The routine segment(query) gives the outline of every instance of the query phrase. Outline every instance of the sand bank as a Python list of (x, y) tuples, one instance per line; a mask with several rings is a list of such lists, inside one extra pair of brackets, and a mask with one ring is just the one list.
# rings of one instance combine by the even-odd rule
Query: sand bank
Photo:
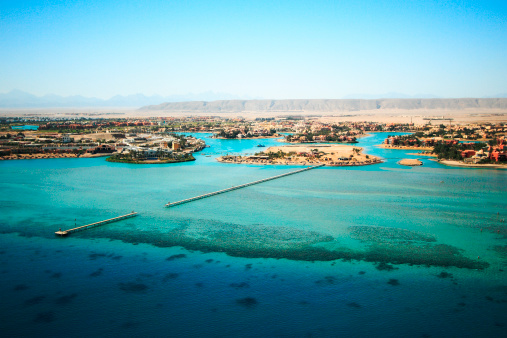
[(406, 166), (419, 166), (423, 164), (420, 160), (416, 159), (403, 159), (399, 161), (398, 164)]

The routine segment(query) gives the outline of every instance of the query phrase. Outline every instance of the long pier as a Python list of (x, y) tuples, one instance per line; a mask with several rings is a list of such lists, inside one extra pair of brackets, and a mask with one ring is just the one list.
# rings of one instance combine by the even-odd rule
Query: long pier
[(263, 179), (248, 183), (221, 190), (182, 200), (175, 202), (168, 202), (164, 207), (171, 207), (201, 199), (207, 198), (213, 196), (220, 194), (247, 187), (253, 185), (258, 184), (272, 180), (299, 173), (320, 167), (325, 166), (325, 164), (318, 164), (320, 165), (313, 166), (283, 174)]
[(128, 218), (134, 217), (138, 215), (138, 213), (136, 212), (131, 212), (131, 213), (108, 219), (102, 221), (96, 222), (78, 227), (62, 231), (61, 229), (54, 233), (58, 236), (66, 236), (71, 233), (88, 229), (89, 228), (98, 226), (110, 223), (115, 222)]

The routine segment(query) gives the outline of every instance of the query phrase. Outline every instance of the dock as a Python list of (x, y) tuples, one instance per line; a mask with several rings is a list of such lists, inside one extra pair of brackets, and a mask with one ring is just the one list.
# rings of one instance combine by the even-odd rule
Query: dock
[(326, 164), (320, 164), (318, 165), (309, 167), (290, 172), (283, 174), (267, 178), (244, 184), (221, 190), (182, 200), (175, 202), (170, 202), (165, 205), (165, 207), (171, 207), (198, 200), (206, 198), (220, 194), (225, 193), (257, 184), (280, 178), (287, 176), (292, 175), (324, 166)]
[(134, 217), (138, 215), (138, 213), (132, 211), (131, 213), (108, 219), (102, 221), (96, 222), (86, 225), (81, 226), (66, 230), (62, 231), (61, 229), (54, 233), (58, 236), (66, 236), (71, 233), (88, 229), (93, 227), (100, 226), (106, 224), (115, 222), (128, 218)]

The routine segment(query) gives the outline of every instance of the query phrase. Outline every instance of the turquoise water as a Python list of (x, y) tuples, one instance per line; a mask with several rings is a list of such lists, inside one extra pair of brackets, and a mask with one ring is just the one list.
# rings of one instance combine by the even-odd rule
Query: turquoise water
[(23, 126), (12, 126), (11, 128), (14, 130), (38, 130), (39, 126), (35, 125), (25, 125)]
[[(500, 336), (507, 328), (507, 222), (506, 170), (449, 168), (423, 157), (424, 166), (409, 168), (396, 164), (402, 158), (418, 158), (406, 151), (375, 148), (386, 135), (379, 133), (359, 140), (367, 153), (385, 158), (384, 164), (343, 168), (321, 168), (167, 209), (162, 206), (167, 203), (294, 170), (299, 167), (220, 164), (215, 159), (217, 155), (260, 152), (255, 140), (214, 140), (207, 134), (196, 134), (210, 145), (190, 163), (163, 165), (135, 165), (106, 162), (104, 158), (0, 161), (0, 287), (2, 291), (0, 331), (6, 336), (134, 335), (141, 336), (367, 336)], [(78, 233), (65, 238), (56, 238), (53, 232), (127, 213), (133, 210), (140, 213), (138, 217)], [(260, 140), (266, 147), (279, 144), (275, 139)]]

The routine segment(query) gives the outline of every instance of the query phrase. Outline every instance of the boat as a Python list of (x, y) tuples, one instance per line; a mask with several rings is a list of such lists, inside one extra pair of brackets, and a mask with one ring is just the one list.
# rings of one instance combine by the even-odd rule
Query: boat
[(264, 147), (266, 146), (262, 144), (258, 144), (257, 147)]

